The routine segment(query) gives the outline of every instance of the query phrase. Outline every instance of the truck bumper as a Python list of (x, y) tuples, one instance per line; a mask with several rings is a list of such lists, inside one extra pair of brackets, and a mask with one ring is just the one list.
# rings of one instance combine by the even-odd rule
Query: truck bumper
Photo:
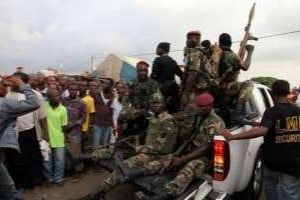
[(200, 185), (195, 195), (194, 199), (197, 200), (227, 200), (229, 199), (229, 195), (226, 193), (221, 193), (213, 190), (212, 186), (206, 181), (204, 181), (203, 184)]

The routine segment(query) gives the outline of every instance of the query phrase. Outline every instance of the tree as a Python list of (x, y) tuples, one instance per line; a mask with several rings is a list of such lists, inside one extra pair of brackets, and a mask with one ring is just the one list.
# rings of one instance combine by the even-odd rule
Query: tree
[(278, 79), (274, 77), (255, 77), (250, 79), (252, 80), (252, 81), (260, 83), (267, 86), (271, 88), (272, 84)]

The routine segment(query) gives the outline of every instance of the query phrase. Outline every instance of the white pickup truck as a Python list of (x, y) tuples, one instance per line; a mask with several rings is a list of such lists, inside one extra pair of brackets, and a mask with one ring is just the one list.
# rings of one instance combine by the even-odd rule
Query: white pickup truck
[[(214, 137), (214, 165), (212, 174), (213, 182), (210, 186), (206, 181), (199, 186), (198, 190), (193, 191), (188, 198), (184, 198), (187, 200), (193, 195), (195, 200), (210, 199), (224, 199), (228, 198), (226, 194), (230, 195), (233, 199), (254, 200), (259, 199), (262, 190), (263, 172), (263, 165), (261, 157), (261, 147), (263, 143), (263, 137), (247, 140), (226, 141), (224, 137), (219, 135)], [(272, 107), (274, 104), (269, 88), (260, 84), (255, 84), (251, 97), (244, 107), (248, 113), (258, 112), (258, 116), (254, 119), (258, 121), (261, 119), (266, 108)], [(229, 128), (233, 134), (237, 134), (251, 128), (250, 126), (236, 126)]]

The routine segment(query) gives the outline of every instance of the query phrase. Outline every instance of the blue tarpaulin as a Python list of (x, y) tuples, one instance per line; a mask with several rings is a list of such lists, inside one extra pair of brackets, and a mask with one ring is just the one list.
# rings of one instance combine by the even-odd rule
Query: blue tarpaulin
[(136, 76), (136, 64), (143, 59), (140, 59), (131, 57), (123, 56), (119, 56), (112, 54), (111, 54), (106, 58), (105, 58), (103, 62), (99, 65), (98, 65), (96, 70), (98, 75), (102, 77), (105, 77), (112, 78), (116, 81), (120, 80), (124, 80), (127, 82), (131, 82)]

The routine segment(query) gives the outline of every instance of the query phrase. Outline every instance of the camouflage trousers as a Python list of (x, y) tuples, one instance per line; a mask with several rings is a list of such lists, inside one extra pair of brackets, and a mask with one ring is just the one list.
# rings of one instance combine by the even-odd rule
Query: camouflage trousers
[[(158, 155), (152, 155), (141, 153), (137, 155), (129, 158), (123, 161), (125, 166), (129, 168), (146, 168), (147, 164), (151, 162), (152, 161), (160, 159)], [(104, 181), (102, 187), (104, 191), (108, 192), (115, 188), (117, 185), (121, 183), (121, 178), (119, 174), (115, 169)]]
[[(209, 163), (206, 157), (201, 158), (193, 160), (184, 165), (180, 170), (175, 178), (165, 186), (167, 190), (173, 194), (173, 196), (177, 196), (184, 192), (189, 185), (193, 180), (202, 176), (204, 172), (208, 170)], [(144, 175), (153, 175), (158, 173), (165, 167), (161, 157), (155, 155), (139, 154), (124, 161), (124, 165), (125, 165), (129, 168), (142, 168), (144, 172)], [(114, 170), (104, 181), (102, 187), (104, 191), (108, 192), (115, 188), (119, 184), (121, 183), (121, 178), (117, 171)], [(163, 157), (167, 158), (172, 155)]]
[[(184, 165), (180, 170), (175, 178), (170, 182), (165, 185), (165, 189), (169, 192), (175, 197), (178, 196), (184, 192), (192, 181), (195, 179), (202, 177), (203, 174), (207, 171), (209, 167), (209, 163), (207, 158), (203, 157), (203, 158), (193, 160)], [(149, 170), (149, 174), (153, 174), (159, 172), (164, 166), (162, 162), (158, 160), (156, 160), (151, 162), (145, 167)]]
[(187, 105), (184, 109), (184, 110), (180, 112), (178, 117), (176, 118), (179, 128), (179, 139), (182, 141), (189, 139), (193, 133), (194, 130), (196, 125), (196, 122), (199, 117), (196, 107), (193, 103), (192, 105)]
[(93, 151), (92, 156), (93, 160), (97, 161), (100, 160), (107, 160), (112, 159), (115, 152), (116, 151), (112, 148), (106, 148), (102, 149), (98, 149)]
[(244, 103), (248, 100), (254, 87), (253, 82), (249, 81), (245, 81), (243, 82), (235, 82), (229, 83), (229, 84), (225, 92), (225, 95), (226, 97), (237, 98), (237, 103), (243, 104)]

